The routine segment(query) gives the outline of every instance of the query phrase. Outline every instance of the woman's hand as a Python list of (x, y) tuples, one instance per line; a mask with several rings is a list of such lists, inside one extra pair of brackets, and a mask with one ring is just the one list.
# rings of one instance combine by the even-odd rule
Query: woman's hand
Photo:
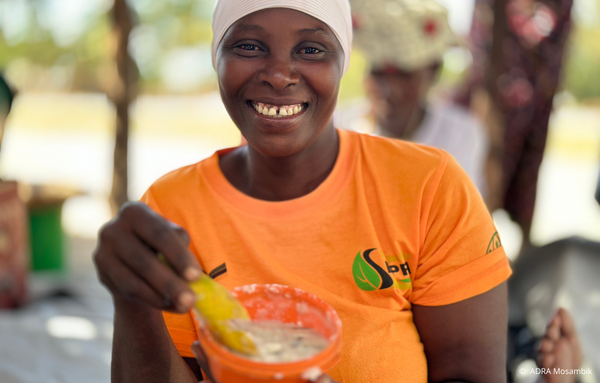
[[(195, 299), (192, 291), (185, 282), (197, 279), (202, 271), (195, 257), (189, 250), (190, 237), (184, 229), (160, 216), (142, 202), (132, 202), (124, 205), (113, 220), (103, 227), (99, 235), (99, 243), (94, 255), (94, 259), (100, 281), (109, 289), (115, 300), (116, 309), (120, 302), (136, 302), (155, 309), (183, 313), (190, 310)], [(163, 253), (172, 266), (172, 270), (157, 258), (157, 252)]]
[[(94, 255), (94, 259), (99, 279), (112, 293), (115, 309), (111, 380), (115, 383), (130, 383), (156, 381), (198, 382), (198, 380), (179, 354), (167, 331), (161, 310), (184, 313), (190, 309), (194, 300), (194, 294), (188, 287), (184, 279), (192, 280), (198, 277), (201, 271), (197, 261), (188, 249), (189, 235), (181, 228), (160, 216), (143, 203), (126, 203), (114, 218), (100, 230), (99, 241)], [(173, 268), (169, 268), (158, 259), (157, 252), (163, 253)]]

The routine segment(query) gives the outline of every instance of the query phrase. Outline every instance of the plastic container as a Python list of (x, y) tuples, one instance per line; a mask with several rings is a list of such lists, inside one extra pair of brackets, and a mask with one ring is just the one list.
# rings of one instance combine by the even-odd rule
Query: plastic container
[(43, 207), (39, 206), (29, 209), (31, 244), (31, 269), (34, 271), (50, 271), (48, 270), (62, 271), (65, 269), (64, 248), (64, 237), (61, 224), (62, 210), (62, 202), (57, 202)]
[(329, 345), (325, 350), (311, 358), (289, 363), (264, 363), (251, 360), (233, 353), (215, 341), (207, 330), (201, 326), (198, 332), (201, 345), (208, 356), (211, 372), (216, 381), (220, 383), (265, 383), (269, 382), (288, 383), (302, 383), (308, 381), (303, 378), (303, 374), (316, 367), (325, 372), (335, 366), (341, 358), (342, 340), (342, 325), (336, 311), (326, 303), (317, 297), (302, 290), (280, 285), (250, 285), (236, 288), (233, 292), (247, 309), (252, 319), (257, 320), (272, 320), (295, 324), (314, 329), (329, 340)]
[(31, 257), (31, 271), (56, 271), (63, 272), (67, 268), (64, 245), (64, 235), (61, 224), (63, 203), (69, 198), (79, 194), (77, 190), (67, 187), (52, 185), (29, 185), (19, 184), (19, 193), (22, 199), (26, 202), (29, 212)]

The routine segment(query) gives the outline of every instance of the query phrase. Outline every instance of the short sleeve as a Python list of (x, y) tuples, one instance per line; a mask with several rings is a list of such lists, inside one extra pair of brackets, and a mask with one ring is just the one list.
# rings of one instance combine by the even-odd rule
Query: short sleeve
[(165, 323), (173, 342), (181, 356), (184, 357), (194, 358), (191, 348), (194, 341), (198, 340), (198, 323), (191, 312), (184, 314), (176, 314), (165, 312), (163, 312)]
[(141, 196), (140, 201), (145, 203), (146, 204), (153, 210), (159, 214), (163, 215), (162, 214), (158, 206), (158, 204), (151, 189), (149, 189)]
[(507, 280), (511, 273), (511, 269), (492, 219), (479, 193), (465, 172), (449, 154), (440, 167), (439, 174), (429, 185), (424, 197), (420, 228), (422, 241), (413, 287), (412, 303), (425, 306), (436, 306), (452, 304), (486, 292)]

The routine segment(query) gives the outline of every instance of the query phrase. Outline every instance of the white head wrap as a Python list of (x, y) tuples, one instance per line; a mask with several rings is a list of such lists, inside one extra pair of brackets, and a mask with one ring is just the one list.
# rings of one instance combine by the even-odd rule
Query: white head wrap
[(286, 8), (296, 10), (311, 16), (327, 24), (335, 34), (343, 49), (345, 56), (344, 60), (343, 73), (347, 71), (350, 61), (350, 55), (352, 44), (352, 19), (348, 0), (218, 0), (213, 18), (212, 62), (216, 70), (216, 59), (218, 47), (227, 30), (238, 20), (257, 11), (270, 8)]

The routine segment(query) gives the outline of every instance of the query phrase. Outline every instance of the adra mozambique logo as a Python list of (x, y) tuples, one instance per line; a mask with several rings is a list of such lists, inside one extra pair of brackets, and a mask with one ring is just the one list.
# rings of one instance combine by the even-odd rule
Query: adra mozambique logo
[[(393, 287), (402, 290), (407, 290), (411, 288), (410, 269), (407, 262), (397, 265), (391, 265), (386, 262), (387, 271), (385, 270), (372, 259), (371, 254), (377, 249), (368, 249), (362, 253), (359, 251), (354, 260), (353, 265), (353, 273), (354, 279), (358, 287), (365, 291), (370, 291), (381, 290)], [(401, 272), (403, 275), (403, 279), (399, 280), (395, 278), (396, 274)], [(398, 257), (393, 256), (388, 258), (399, 261)]]

